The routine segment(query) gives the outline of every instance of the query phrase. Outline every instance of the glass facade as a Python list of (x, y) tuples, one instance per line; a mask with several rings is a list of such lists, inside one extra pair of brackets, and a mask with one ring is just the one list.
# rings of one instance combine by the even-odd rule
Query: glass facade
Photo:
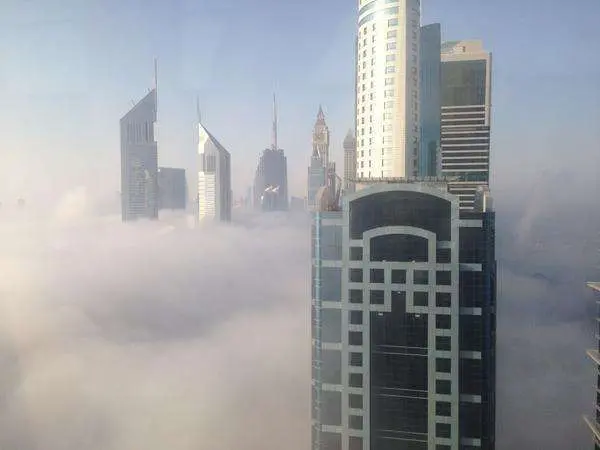
[(419, 162), (419, 177), (433, 177), (438, 176), (441, 165), (440, 143), (441, 138), (441, 24), (432, 24), (421, 27), (420, 40), (420, 114), (421, 128)]
[(448, 448), (454, 450), (472, 448), (495, 449), (495, 293), (494, 212), (460, 212), (458, 197), (448, 193), (447, 187), (409, 183), (373, 185), (344, 198), (342, 211), (316, 212), (312, 229), (313, 265), (312, 289), (313, 385), (312, 411), (313, 449), (346, 450), (352, 448), (367, 450)]

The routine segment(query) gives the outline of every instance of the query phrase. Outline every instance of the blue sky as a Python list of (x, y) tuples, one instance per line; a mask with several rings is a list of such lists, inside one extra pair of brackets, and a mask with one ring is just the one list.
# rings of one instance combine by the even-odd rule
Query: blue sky
[[(240, 0), (3, 0), (0, 5), (0, 114), (0, 200), (19, 195), (48, 200), (82, 184), (95, 194), (109, 195), (119, 190), (119, 148), (118, 121), (133, 101), (141, 98), (152, 84), (154, 56), (159, 60), (159, 141), (160, 163), (195, 170), (195, 97), (199, 95), (205, 124), (233, 154), (234, 190), (240, 195), (251, 182), (259, 152), (269, 144), (272, 92), (277, 91), (280, 115), (280, 144), (288, 155), (291, 195), (303, 195), (312, 128), (320, 102), (323, 106), (332, 134), (334, 155), (341, 166), (341, 141), (353, 122), (353, 40), (356, 16), (355, 0), (304, 0), (299, 2)], [(441, 22), (444, 39), (479, 38), (493, 54), (493, 157), (494, 181), (501, 189), (517, 176), (534, 180), (539, 169), (555, 171), (580, 165), (578, 169), (597, 174), (600, 134), (600, 60), (596, 56), (600, 43), (600, 1), (580, 0), (572, 4), (554, 0), (423, 0), (423, 23)]]

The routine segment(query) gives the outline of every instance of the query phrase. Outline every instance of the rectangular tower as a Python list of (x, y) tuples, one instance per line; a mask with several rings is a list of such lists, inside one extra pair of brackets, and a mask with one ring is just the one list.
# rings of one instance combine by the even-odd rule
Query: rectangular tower
[[(321, 210), (314, 215), (312, 233), (312, 450), (380, 450), (397, 449), (428, 450), (495, 449), (495, 331), (496, 269), (494, 245), (494, 214), (491, 210), (460, 211), (458, 198), (448, 192), (446, 185), (417, 183), (377, 183), (344, 197), (341, 211)], [(490, 205), (489, 197), (484, 192), (480, 205)]]
[(357, 174), (358, 178), (404, 178), (416, 176), (418, 172), (418, 160), (420, 127), (419, 112), (419, 66), (420, 0), (359, 0), (356, 69), (356, 110)]
[(481, 186), (489, 186), (490, 172), (490, 134), (491, 112), (491, 68), (492, 58), (490, 53), (484, 50), (482, 41), (453, 41), (443, 43), (441, 56), (442, 62), (442, 176), (458, 177), (458, 181), (450, 183), (450, 191), (459, 195), (461, 208), (472, 208), (476, 189)]
[(441, 173), (441, 57), (441, 24), (432, 24), (421, 27), (420, 46), (420, 132), (419, 177), (439, 177)]
[[(591, 418), (584, 415), (584, 419), (590, 430), (593, 438), (594, 446), (594, 450), (600, 450), (600, 368), (600, 298), (597, 299), (597, 312), (598, 330), (597, 339), (599, 339), (597, 347), (587, 351), (588, 356), (592, 359), (597, 374), (597, 378), (595, 402), (595, 415)], [(600, 293), (600, 282), (589, 282), (587, 285), (597, 293)]]

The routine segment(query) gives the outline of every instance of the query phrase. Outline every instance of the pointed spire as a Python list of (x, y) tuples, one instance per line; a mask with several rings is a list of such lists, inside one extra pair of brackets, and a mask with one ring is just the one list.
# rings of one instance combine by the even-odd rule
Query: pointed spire
[(273, 120), (272, 141), (272, 149), (274, 150), (278, 150), (277, 134), (278, 130), (277, 108), (276, 100), (276, 96), (274, 92), (273, 97)]
[(153, 85), (154, 89), (157, 89), (158, 79), (157, 80), (158, 72), (158, 66), (157, 59), (155, 56), (154, 61), (154, 78), (153, 82), (154, 86)]
[(319, 105), (319, 109), (317, 117), (318, 122), (319, 121), (324, 121), (325, 118), (322, 107), (323, 106)]

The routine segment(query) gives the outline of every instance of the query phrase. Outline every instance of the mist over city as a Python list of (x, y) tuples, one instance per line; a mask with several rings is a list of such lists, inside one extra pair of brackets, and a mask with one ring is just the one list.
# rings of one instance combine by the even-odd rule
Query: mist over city
[[(473, 0), (383, 0), (277, 3), (176, 0), (173, 4), (58, 0), (8, 1), (0, 10), (0, 90), (5, 100), (0, 113), (0, 356), (0, 450), (248, 449), (335, 450), (589, 449), (599, 444), (596, 387), (598, 383), (598, 285), (585, 285), (599, 279), (600, 213), (597, 207), (600, 173), (598, 154), (600, 101), (599, 66), (576, 48), (600, 42), (594, 22), (600, 11), (596, 2), (582, 0), (578, 13), (558, 9), (559, 2), (486, 4)], [(560, 39), (548, 31), (561, 22), (568, 28)]]

